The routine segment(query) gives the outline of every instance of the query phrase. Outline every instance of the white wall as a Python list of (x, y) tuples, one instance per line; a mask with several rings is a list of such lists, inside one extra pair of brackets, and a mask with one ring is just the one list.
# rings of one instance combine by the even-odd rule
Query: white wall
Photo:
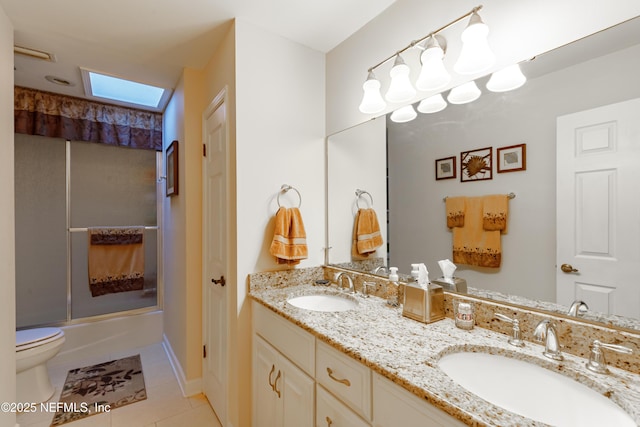
[[(398, 0), (380, 15), (332, 51), (327, 56), (327, 134), (332, 134), (368, 119), (367, 115), (360, 113), (358, 109), (362, 94), (362, 85), (367, 75), (367, 69), (410, 43), (469, 11), (479, 3), (474, 0), (457, 0), (432, 2), (421, 0)], [(486, 3), (480, 13), (482, 18), (490, 27), (489, 41), (499, 60), (491, 70), (526, 59), (640, 14), (640, 3), (636, 0), (615, 0), (608, 2), (585, 2), (581, 0), (495, 0)], [(445, 62), (452, 65), (457, 57), (460, 47), (459, 36), (467, 22), (461, 22), (442, 33), (447, 38), (448, 46)], [(391, 64), (386, 64), (375, 71), (385, 91), (388, 85), (388, 74)], [(409, 52), (404, 56), (408, 64), (417, 65), (417, 53)], [(447, 89), (462, 83), (463, 78), (455, 76)], [(430, 95), (424, 92), (417, 95), (414, 101)], [(384, 113), (396, 109), (399, 105), (389, 106)], [(414, 73), (413, 77), (417, 77), (418, 67), (412, 66)]]
[[(13, 56), (13, 26), (0, 6), (0, 191), (3, 197), (2, 208), (0, 212), (0, 233), (3, 237), (0, 242), (0, 301), (3, 301), (3, 307), (0, 311), (0, 376), (0, 402), (15, 402), (15, 266), (14, 202), (14, 156), (13, 87), (14, 83)], [(14, 427), (16, 418), (14, 413), (1, 411), (0, 416), (0, 427)]]
[[(401, 272), (409, 273), (410, 262), (425, 262), (433, 278), (441, 275), (436, 261), (451, 257), (451, 234), (447, 229), (443, 197), (460, 195), (467, 196), (513, 192), (517, 195), (509, 204), (508, 233), (502, 236), (503, 250), (502, 265), (500, 269), (459, 266), (457, 275), (466, 279), (471, 286), (524, 296), (545, 301), (555, 301), (556, 209), (556, 120), (558, 116), (634, 98), (640, 97), (640, 86), (634, 83), (640, 64), (640, 45), (528, 81), (526, 85), (516, 91), (500, 94), (486, 92), (475, 102), (461, 106), (452, 105), (440, 113), (419, 116), (415, 121), (404, 124), (389, 123), (390, 207), (391, 263), (400, 267)], [(494, 163), (492, 180), (460, 183), (460, 152), (491, 146), (496, 163), (496, 148), (527, 143), (527, 171), (498, 174)], [(435, 181), (434, 160), (456, 155), (458, 163), (456, 179)]]

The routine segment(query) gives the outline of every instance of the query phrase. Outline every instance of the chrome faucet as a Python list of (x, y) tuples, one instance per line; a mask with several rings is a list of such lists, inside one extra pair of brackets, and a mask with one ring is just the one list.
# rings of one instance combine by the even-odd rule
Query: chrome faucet
[(567, 314), (570, 316), (578, 317), (581, 313), (589, 309), (588, 305), (583, 301), (581, 300), (575, 300), (571, 305), (569, 310)]
[(560, 361), (564, 359), (561, 353), (556, 329), (555, 325), (548, 319), (544, 319), (538, 323), (534, 331), (534, 336), (536, 340), (545, 342), (545, 349), (543, 352), (544, 356), (554, 360)]
[(344, 277), (346, 277), (348, 285), (348, 291), (355, 294), (355, 290), (354, 283), (351, 277), (344, 271), (339, 273), (335, 276), (335, 280), (339, 288), (342, 288), (343, 278)]
[(377, 266), (373, 272), (375, 274), (380, 274), (382, 271), (382, 274), (386, 274), (387, 272), (387, 270), (385, 266)]

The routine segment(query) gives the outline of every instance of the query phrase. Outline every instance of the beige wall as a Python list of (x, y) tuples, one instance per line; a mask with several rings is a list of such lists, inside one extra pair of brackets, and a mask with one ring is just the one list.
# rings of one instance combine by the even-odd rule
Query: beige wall
[[(360, 113), (358, 108), (362, 95), (362, 87), (369, 68), (410, 43), (469, 11), (480, 3), (474, 0), (456, 0), (432, 2), (421, 0), (397, 0), (394, 4), (327, 55), (327, 134), (331, 134), (367, 120), (371, 117)], [(640, 3), (636, 0), (614, 0), (610, 2), (584, 2), (580, 0), (494, 0), (485, 3), (480, 15), (490, 28), (489, 41), (498, 59), (491, 71), (512, 63), (519, 62), (640, 14)], [(450, 70), (461, 48), (460, 35), (467, 22), (460, 22), (442, 33), (447, 39), (447, 51), (445, 62)], [(384, 92), (388, 86), (388, 74), (392, 63), (387, 63), (375, 71)], [(416, 78), (419, 71), (417, 52), (409, 52), (403, 57), (412, 68), (412, 78)], [(456, 86), (469, 78), (454, 75), (452, 81), (446, 89)], [(426, 97), (432, 93), (420, 92), (412, 102)], [(390, 105), (383, 113), (397, 109), (401, 104)]]
[[(14, 78), (13, 63), (13, 28), (8, 18), (0, 6), (0, 191), (3, 197), (2, 208), (0, 212), (0, 233), (3, 237), (0, 241), (0, 300), (3, 304), (0, 314), (0, 376), (0, 402), (15, 402), (15, 396), (15, 249), (14, 216), (14, 148), (13, 93)], [(16, 418), (14, 413), (1, 411), (0, 416), (0, 427), (14, 427)]]

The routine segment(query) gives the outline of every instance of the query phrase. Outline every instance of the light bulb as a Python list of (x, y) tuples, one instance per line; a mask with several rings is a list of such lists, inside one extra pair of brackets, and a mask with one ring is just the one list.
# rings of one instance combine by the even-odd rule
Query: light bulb
[(487, 38), (489, 31), (488, 25), (484, 24), (479, 15), (473, 11), (468, 25), (463, 32), (461, 36), (463, 44), (460, 55), (454, 66), (454, 70), (460, 74), (475, 74), (489, 69), (495, 63), (495, 57), (488, 43)]
[(385, 97), (388, 102), (400, 103), (408, 101), (414, 98), (416, 94), (416, 91), (413, 87), (409, 79), (410, 69), (405, 63), (400, 55), (396, 55), (396, 59), (392, 68), (390, 71), (391, 81), (390, 85)]
[(391, 113), (390, 119), (397, 123), (403, 123), (408, 122), (416, 118), (417, 114), (412, 105), (407, 105), (396, 110)]
[(469, 103), (479, 98), (481, 94), (480, 90), (475, 83), (475, 81), (470, 81), (452, 89), (449, 94), (447, 98), (448, 101), (453, 104), (462, 104)]
[(435, 113), (441, 111), (447, 107), (447, 103), (444, 99), (441, 94), (437, 94), (423, 100), (418, 104), (417, 110), (422, 113)]
[(526, 82), (526, 78), (522, 72), (518, 64), (513, 64), (493, 73), (486, 85), (487, 89), (493, 92), (504, 92), (516, 89), (522, 86)]
[(383, 99), (380, 90), (381, 84), (376, 78), (373, 72), (371, 71), (362, 87), (364, 92), (363, 98), (359, 108), (362, 113), (369, 114), (374, 114), (382, 111), (386, 107), (386, 103)]
[(420, 57), (422, 65), (421, 71), (416, 84), (417, 89), (424, 91), (434, 91), (444, 88), (449, 82), (451, 78), (445, 67), (443, 62), (444, 52), (442, 48), (433, 34), (427, 42), (426, 48), (422, 53)]

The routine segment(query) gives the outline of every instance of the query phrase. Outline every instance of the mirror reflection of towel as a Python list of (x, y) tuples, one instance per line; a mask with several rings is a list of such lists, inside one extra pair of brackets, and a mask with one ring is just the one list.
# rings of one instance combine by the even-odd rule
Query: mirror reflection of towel
[(275, 227), (274, 236), (270, 248), (270, 254), (274, 256), (279, 264), (287, 264), (294, 265), (307, 258), (308, 252), (306, 241), (306, 233), (299, 208), (290, 208), (280, 207), (275, 216)]
[(144, 227), (115, 227), (113, 228), (89, 228), (88, 268), (89, 274), (89, 286), (93, 297), (114, 293), (133, 291), (143, 289), (144, 281), (144, 248), (143, 239)]
[(383, 245), (383, 241), (376, 213), (373, 208), (368, 208), (364, 209), (360, 208), (356, 214), (354, 222), (352, 249), (352, 255), (355, 259), (360, 258), (365, 258), (376, 252), (376, 249)]

